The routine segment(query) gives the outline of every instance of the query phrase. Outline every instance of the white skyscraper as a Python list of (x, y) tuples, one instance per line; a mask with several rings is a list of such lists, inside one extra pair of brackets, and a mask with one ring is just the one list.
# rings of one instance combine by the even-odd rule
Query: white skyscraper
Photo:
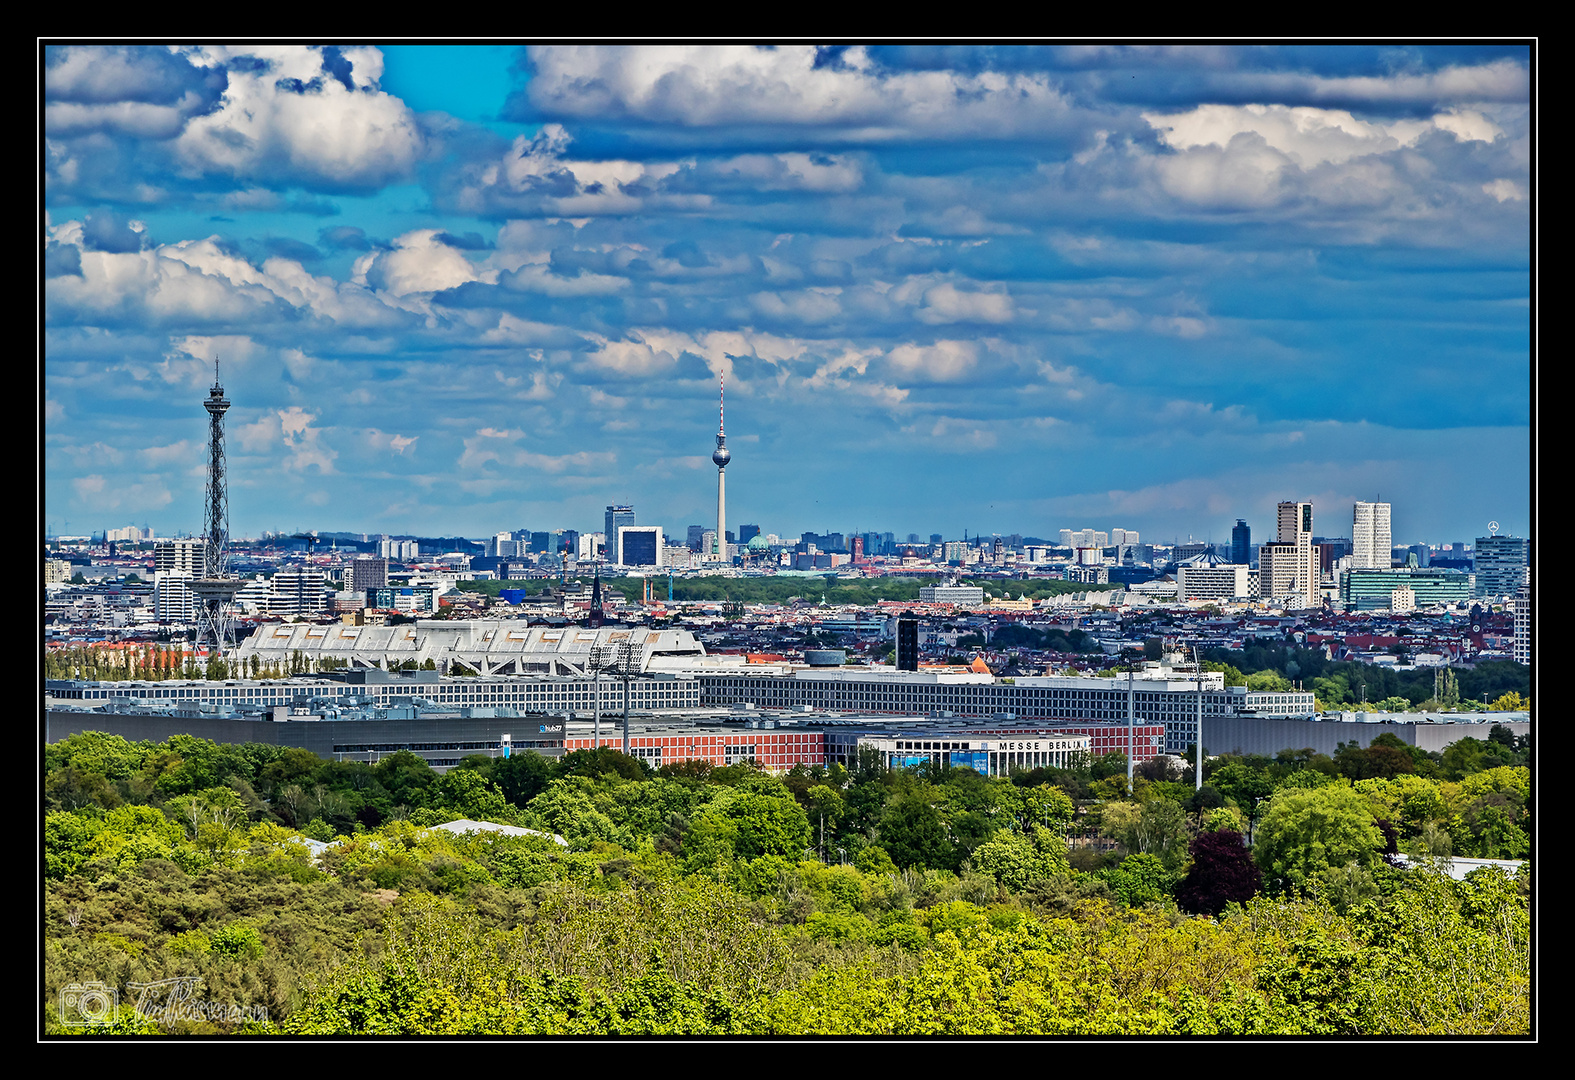
[(1389, 569), (1391, 562), (1391, 507), (1389, 503), (1373, 502), (1355, 502), (1353, 512), (1352, 543), (1352, 569)]

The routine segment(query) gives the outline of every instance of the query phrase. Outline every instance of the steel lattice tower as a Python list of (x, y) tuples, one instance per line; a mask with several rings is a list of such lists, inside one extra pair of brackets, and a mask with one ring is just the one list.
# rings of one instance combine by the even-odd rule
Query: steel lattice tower
[(191, 588), (201, 602), (199, 618), (199, 641), (208, 640), (214, 655), (222, 658), (228, 641), (230, 622), (229, 606), (242, 583), (227, 574), (228, 508), (223, 418), (230, 404), (219, 381), (218, 361), (215, 357), (215, 382), (203, 404), (209, 415), (209, 454), (205, 500), (204, 552), (202, 577), (191, 581)]

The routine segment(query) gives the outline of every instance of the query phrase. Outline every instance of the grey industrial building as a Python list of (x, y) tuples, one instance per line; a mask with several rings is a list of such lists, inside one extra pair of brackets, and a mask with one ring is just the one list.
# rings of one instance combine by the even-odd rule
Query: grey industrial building
[(133, 741), (161, 742), (175, 735), (187, 735), (224, 744), (258, 743), (306, 749), (325, 759), (374, 762), (391, 753), (408, 750), (424, 758), (436, 769), (445, 770), (471, 754), (499, 755), (506, 735), (515, 751), (531, 750), (551, 758), (563, 754), (563, 720), (547, 716), (478, 718), (432, 713), (413, 719), (381, 720), (321, 720), (314, 718), (281, 722), (168, 714), (110, 713), (56, 709), (45, 712), (45, 742), (55, 742), (86, 730), (112, 733)]
[[(803, 708), (857, 710), (898, 714), (932, 714), (987, 719), (1002, 717), (1051, 721), (1124, 721), (1128, 714), (1128, 680), (1123, 677), (1022, 676), (1008, 682), (986, 674), (880, 668), (813, 668), (792, 670), (784, 666), (752, 665), (758, 672), (733, 668), (697, 671), (705, 704), (724, 705), (751, 703), (763, 709)], [(1130, 685), (1132, 712), (1138, 723), (1163, 723), (1166, 734), (1166, 752), (1179, 753), (1195, 740), (1199, 693), (1196, 674), (1156, 665), (1135, 676)], [(1205, 731), (1216, 717), (1311, 716), (1316, 708), (1311, 691), (1263, 692), (1224, 686), (1221, 674), (1205, 672), (1201, 697)]]
[[(1532, 726), (1527, 712), (1494, 714), (1386, 714), (1389, 719), (1280, 719), (1228, 716), (1205, 721), (1203, 743), (1209, 754), (1234, 753), (1273, 756), (1284, 750), (1309, 749), (1332, 756), (1342, 743), (1354, 742), (1364, 749), (1383, 733), (1393, 734), (1404, 742), (1428, 752), (1437, 752), (1461, 738), (1486, 739), (1493, 723), (1501, 723), (1517, 736), (1529, 735)], [(1360, 714), (1368, 718), (1380, 714)]]

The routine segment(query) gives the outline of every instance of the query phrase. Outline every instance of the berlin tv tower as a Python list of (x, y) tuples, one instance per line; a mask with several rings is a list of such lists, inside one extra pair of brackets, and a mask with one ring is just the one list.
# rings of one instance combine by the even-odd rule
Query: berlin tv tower
[(725, 441), (725, 372), (719, 376), (719, 428), (716, 438), (716, 447), (711, 458), (718, 468), (717, 525), (715, 558), (724, 562), (728, 561), (725, 521), (725, 469), (731, 457)]

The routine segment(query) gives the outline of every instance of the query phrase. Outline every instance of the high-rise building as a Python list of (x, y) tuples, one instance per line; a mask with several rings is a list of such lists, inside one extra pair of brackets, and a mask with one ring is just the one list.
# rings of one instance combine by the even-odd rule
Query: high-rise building
[(1251, 539), (1251, 530), (1244, 519), (1238, 519), (1232, 531), (1231, 564), (1250, 565)]
[(419, 542), (414, 540), (381, 539), (379, 543), (379, 555), (383, 558), (399, 562), (409, 562), (419, 560)]
[(896, 667), (900, 670), (917, 672), (919, 659), (919, 628), (918, 619), (902, 618), (897, 621), (896, 632)]
[(193, 575), (202, 573), (204, 563), (204, 541), (200, 539), (176, 539), (156, 542), (154, 553), (154, 567), (155, 573), (163, 571), (183, 571)]
[(1475, 597), (1510, 597), (1515, 595), (1520, 586), (1529, 563), (1529, 542), (1524, 538), (1496, 535), (1477, 537), (1474, 552), (1474, 563), (1476, 576)]
[(1265, 601), (1287, 601), (1298, 607), (1318, 607), (1320, 602), (1319, 584), (1321, 579), (1318, 550), (1312, 545), (1313, 516), (1311, 502), (1281, 502), (1277, 509), (1277, 537), (1275, 543), (1261, 545), (1259, 553), (1260, 565), (1259, 580), (1260, 594)]
[(269, 614), (284, 615), (288, 614), (303, 615), (321, 614), (327, 610), (328, 602), (327, 575), (320, 570), (301, 567), (278, 570), (272, 580), (272, 592), (269, 602)]
[(659, 566), (663, 564), (664, 547), (662, 531), (659, 526), (626, 526), (619, 527), (618, 538), (618, 563), (631, 566)]
[(1514, 603), (1514, 658), (1517, 663), (1529, 665), (1531, 661), (1532, 627), (1532, 612), (1529, 573), (1517, 591)]
[(617, 548), (620, 528), (635, 525), (635, 512), (632, 505), (610, 505), (606, 507), (604, 533), (607, 556), (614, 562), (621, 562)]
[(388, 562), (386, 558), (365, 556), (354, 559), (351, 563), (351, 589), (360, 593), (388, 587)]
[(701, 552), (706, 526), (699, 524), (690, 524), (687, 529), (687, 535), (686, 546), (692, 551)]
[(761, 534), (761, 527), (757, 524), (744, 524), (739, 527), (738, 540), (739, 545), (746, 545), (756, 536)]
[(1353, 510), (1352, 543), (1352, 569), (1388, 569), (1391, 565), (1391, 504), (1379, 502), (1355, 502)]
[(176, 570), (156, 570), (154, 576), (155, 617), (162, 622), (190, 623), (197, 617), (198, 601), (188, 586), (194, 575), (190, 569)]

